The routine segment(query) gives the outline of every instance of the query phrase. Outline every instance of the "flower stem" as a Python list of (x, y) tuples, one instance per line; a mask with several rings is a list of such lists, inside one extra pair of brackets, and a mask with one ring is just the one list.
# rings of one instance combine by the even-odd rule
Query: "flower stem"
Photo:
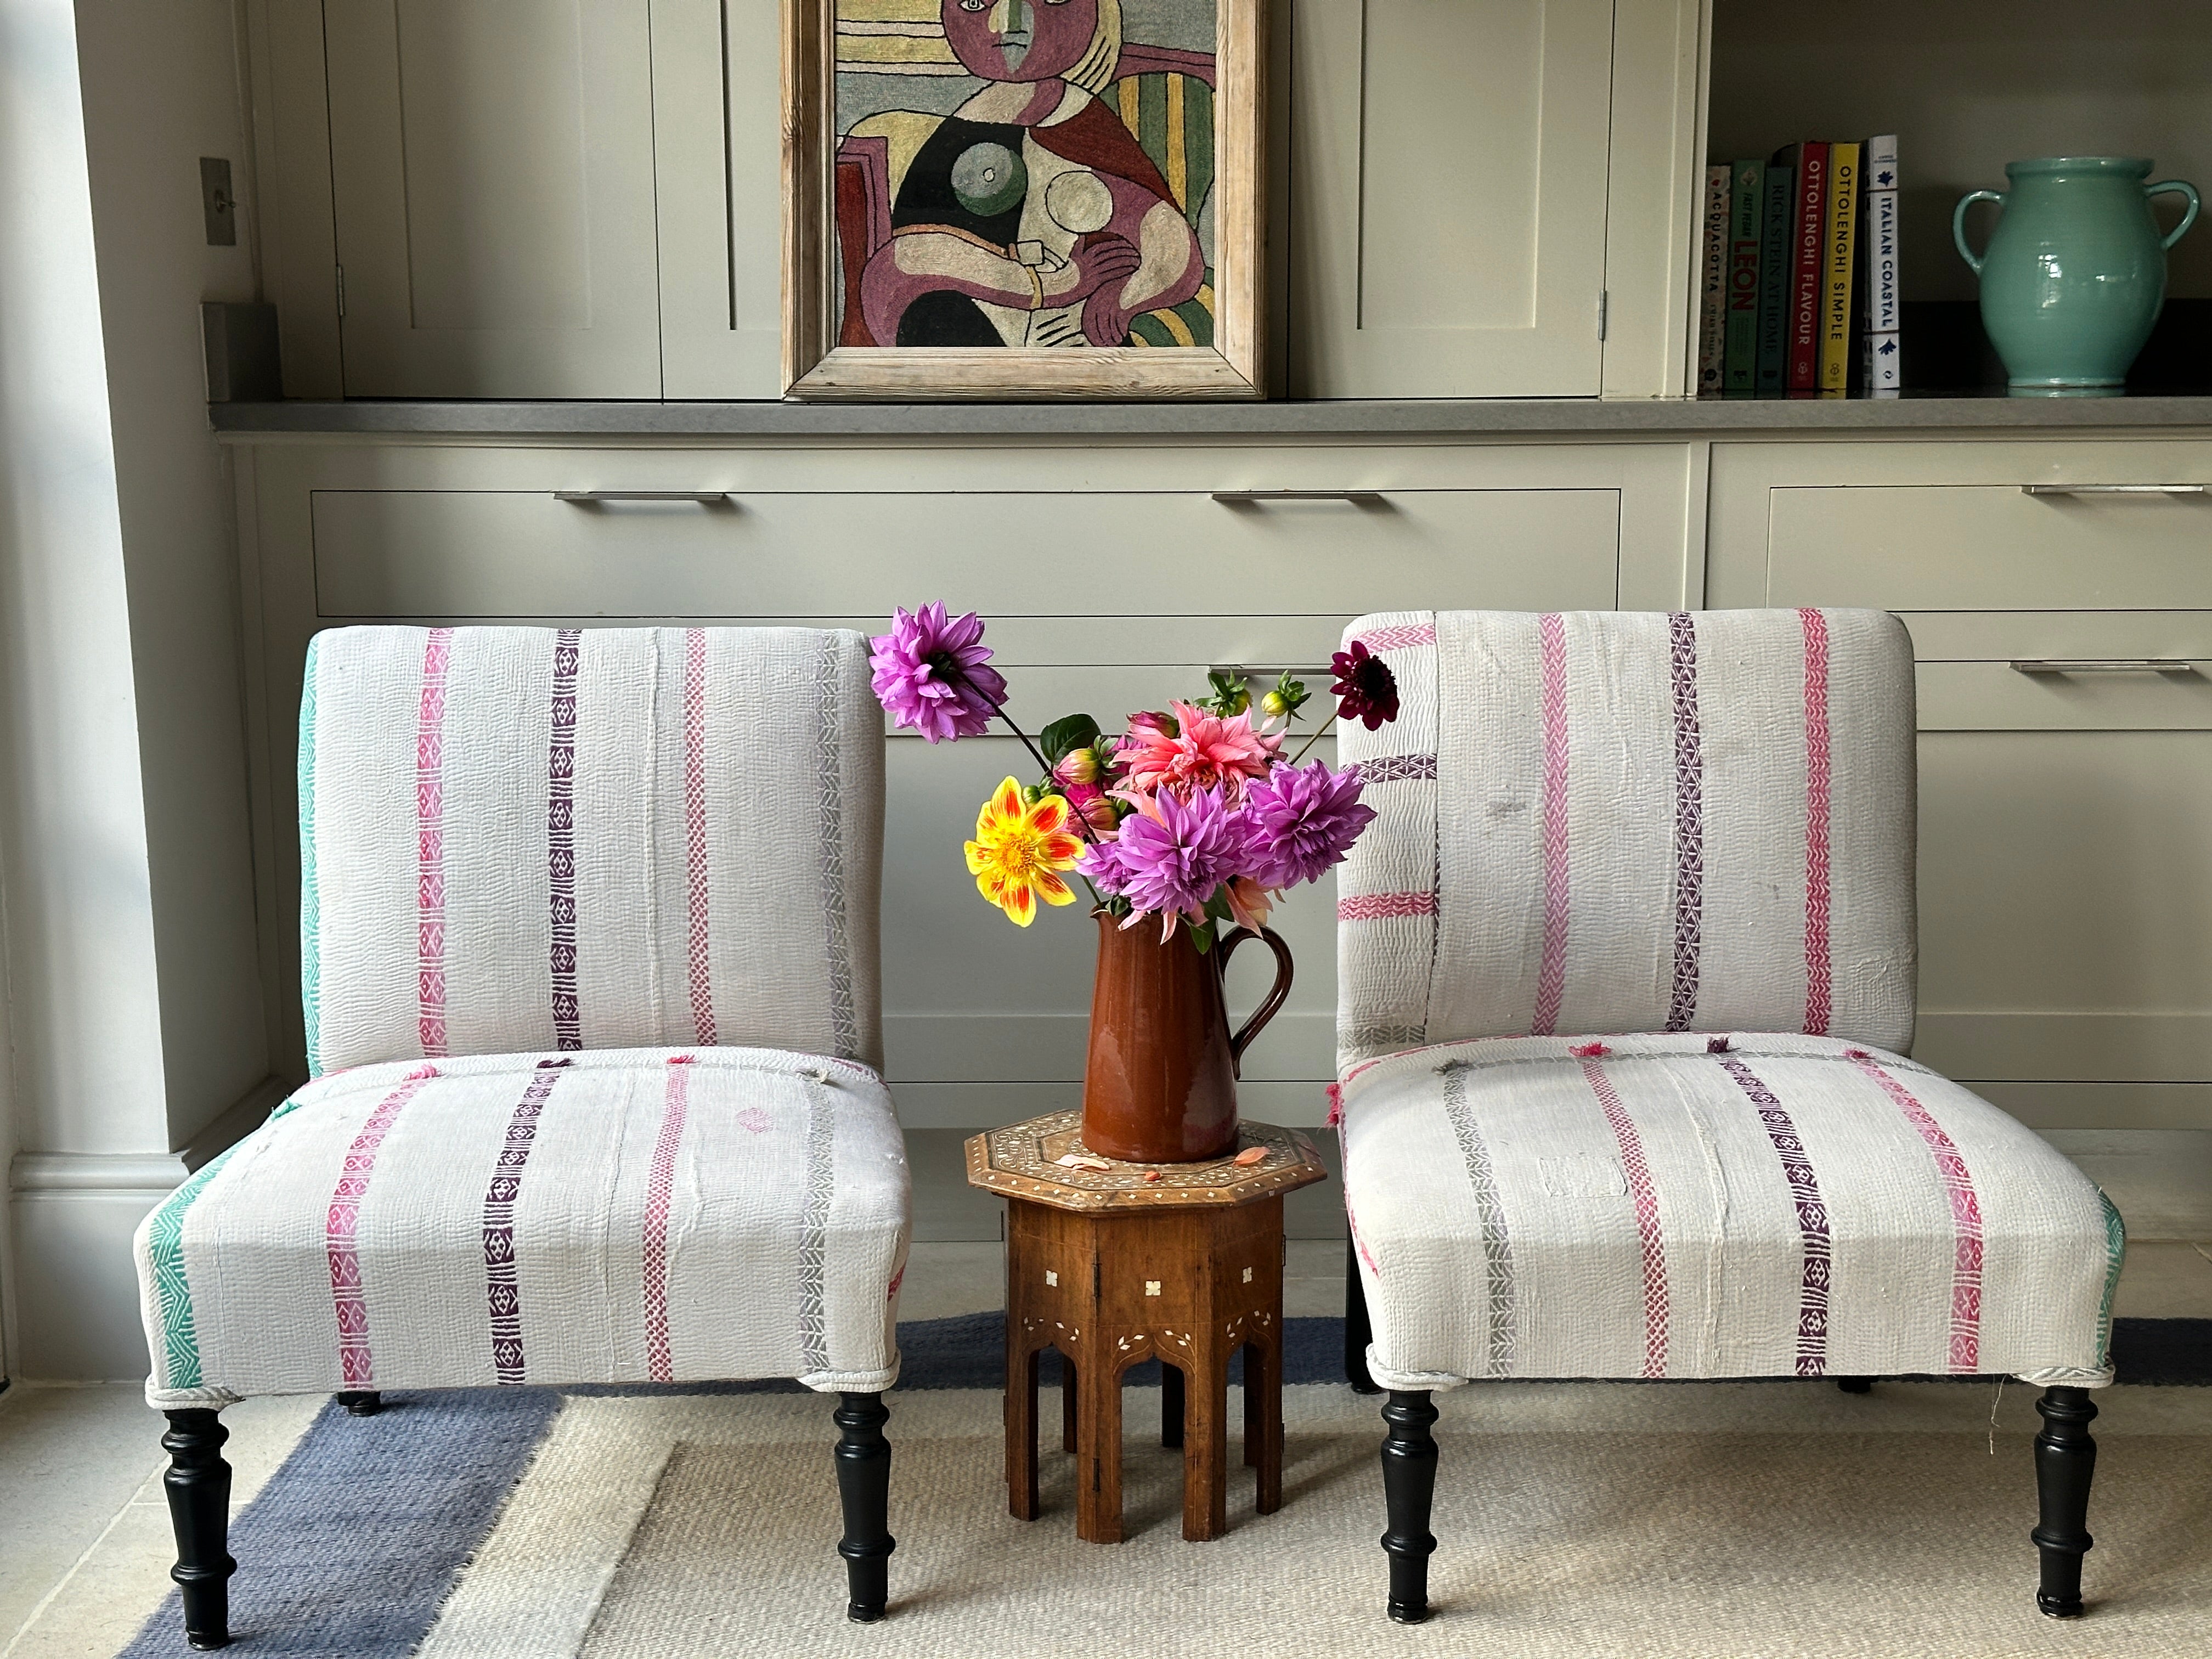
[[(1031, 739), (1012, 719), (1001, 702), (955, 666), (953, 673), (985, 701), (1022, 744), (1039, 766), (1042, 775), (1049, 780), (1054, 775), (1054, 769)], [(1073, 802), (1067, 802), (1069, 811), (1083, 839), (1095, 846), (1098, 844), (1086, 817)], [(1085, 878), (1086, 888), (1090, 886), (1088, 878)], [(1093, 888), (1094, 901), (1097, 897)]]
[(1332, 729), (1340, 717), (1340, 711), (1337, 714), (1333, 714), (1329, 720), (1313, 732), (1289, 763), (1294, 768), (1317, 741)]

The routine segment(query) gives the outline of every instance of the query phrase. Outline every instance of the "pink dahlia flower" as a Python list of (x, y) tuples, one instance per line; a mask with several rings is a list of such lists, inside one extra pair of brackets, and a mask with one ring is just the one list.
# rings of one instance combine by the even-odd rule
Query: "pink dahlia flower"
[(1247, 791), (1244, 814), (1250, 823), (1255, 878), (1265, 887), (1279, 890), (1314, 880), (1345, 858), (1357, 837), (1376, 814), (1361, 802), (1362, 782), (1355, 769), (1335, 773), (1317, 759), (1304, 767), (1280, 766)]
[(1279, 753), (1282, 737), (1254, 730), (1249, 710), (1224, 718), (1180, 702), (1170, 704), (1170, 714), (1145, 714), (1133, 717), (1117, 752), (1117, 761), (1126, 767), (1126, 787), (1143, 794), (1169, 790), (1182, 796), (1203, 790), (1219, 790), (1226, 805), (1240, 802), (1249, 781), (1265, 776)]
[(1170, 936), (1179, 918), (1196, 925), (1205, 921), (1205, 907), (1218, 889), (1246, 872), (1251, 856), (1243, 814), (1234, 811), (1218, 789), (1199, 789), (1184, 798), (1164, 791), (1146, 801), (1143, 810), (1122, 821), (1120, 835), (1100, 866), (1109, 865), (1116, 891), (1141, 913), (1158, 913), (1163, 918), (1163, 939)]
[(927, 605), (913, 613), (896, 609), (890, 633), (871, 640), (872, 686), (879, 701), (901, 726), (915, 729), (931, 743), (983, 734), (996, 706), (1006, 696), (1006, 683), (988, 663), (993, 653), (981, 643), (984, 625), (973, 611), (949, 621), (942, 601)]

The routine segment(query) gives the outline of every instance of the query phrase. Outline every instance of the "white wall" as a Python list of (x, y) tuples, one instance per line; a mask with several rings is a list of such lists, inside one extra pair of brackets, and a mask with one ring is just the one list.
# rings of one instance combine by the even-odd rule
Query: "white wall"
[(63, 1377), (143, 1374), (127, 1241), (138, 1218), (184, 1171), (179, 1148), (266, 1075), (266, 1046), (255, 962), (228, 490), (206, 424), (197, 347), (198, 300), (251, 294), (250, 257), (203, 246), (196, 158), (226, 154), (246, 173), (228, 1), (0, 0), (0, 866), (11, 1035), (8, 1124), (7, 1361), (17, 1375)]

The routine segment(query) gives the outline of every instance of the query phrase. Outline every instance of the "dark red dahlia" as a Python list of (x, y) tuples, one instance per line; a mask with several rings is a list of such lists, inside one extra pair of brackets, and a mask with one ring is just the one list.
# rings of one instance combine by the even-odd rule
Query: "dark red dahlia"
[(1338, 714), (1346, 721), (1358, 720), (1371, 731), (1395, 720), (1400, 711), (1398, 686), (1392, 671), (1382, 659), (1370, 653), (1363, 641), (1354, 640), (1347, 651), (1334, 654), (1330, 669), (1335, 679), (1330, 689), (1338, 700)]

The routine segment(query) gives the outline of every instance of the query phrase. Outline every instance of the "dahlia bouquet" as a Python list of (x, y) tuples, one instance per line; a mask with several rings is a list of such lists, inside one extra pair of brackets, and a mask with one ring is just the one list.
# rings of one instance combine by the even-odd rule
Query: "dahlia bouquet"
[(1319, 759), (1301, 764), (1307, 749), (1338, 720), (1358, 720), (1372, 731), (1397, 716), (1398, 690), (1389, 668), (1358, 642), (1332, 659), (1334, 714), (1291, 757), (1282, 750), (1310, 696), (1288, 671), (1255, 703), (1242, 676), (1214, 672), (1205, 698), (1131, 715), (1121, 733), (1109, 736), (1088, 714), (1057, 719), (1032, 738), (1006, 714), (1006, 681), (993, 667), (976, 614), (949, 617), (942, 602), (896, 613), (890, 632), (872, 640), (872, 689), (893, 720), (933, 743), (983, 734), (995, 718), (1022, 742), (1040, 769), (1033, 782), (1007, 776), (984, 805), (964, 854), (981, 894), (1020, 927), (1033, 921), (1038, 901), (1058, 907), (1074, 902), (1070, 872), (1124, 929), (1157, 917), (1164, 942), (1182, 926), (1202, 953), (1227, 924), (1259, 931), (1284, 890), (1316, 878), (1341, 860), (1375, 813), (1363, 803), (1357, 769), (1334, 770)]

